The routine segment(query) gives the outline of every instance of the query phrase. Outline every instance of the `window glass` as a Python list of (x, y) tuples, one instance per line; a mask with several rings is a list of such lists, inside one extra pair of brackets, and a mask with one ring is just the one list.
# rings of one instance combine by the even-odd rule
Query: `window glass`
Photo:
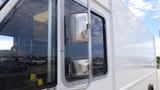
[[(56, 51), (56, 0), (51, 0), (53, 1), (53, 5), (52, 10), (53, 8), (52, 33), (48, 34), (49, 31), (48, 26), (48, 0), (20, 0), (22, 1), (18, 3), (21, 3), (20, 7), (9, 14), (4, 21), (0, 26), (0, 90), (8, 90), (12, 89), (19, 90), (32, 90), (31, 88), (34, 88), (33, 90), (35, 90), (35, 88), (46, 88), (44, 87), (52, 86), (56, 84), (56, 58), (57, 60)], [(50, 34), (52, 38), (47, 38)], [(51, 45), (47, 44), (51, 41)], [(49, 60), (51, 60), (51, 63), (48, 63)], [(1, 0), (2, 3), (5, 0)], [(51, 52), (49, 52), (49, 49), (51, 49)], [(50, 53), (51, 57), (48, 57)], [(53, 47), (48, 47), (51, 46)]]
[[(69, 81), (73, 81), (81, 79), (84, 79), (84, 77), (73, 77), (70, 71), (69, 65), (71, 64), (71, 61), (84, 59), (88, 59), (88, 42), (72, 42), (71, 32), (70, 25), (71, 21), (70, 23), (71, 16), (74, 14), (81, 13), (87, 13), (87, 8), (77, 3), (72, 0), (65, 0), (65, 75), (67, 80)], [(92, 44), (93, 68), (93, 75), (94, 77), (99, 76), (105, 75), (107, 72), (107, 64), (106, 41), (105, 26), (105, 22), (104, 18), (93, 12), (91, 12), (91, 24), (92, 40)]]
[(100, 16), (93, 12), (91, 14), (91, 20), (92, 28), (91, 26), (92, 38), (92, 52), (93, 68), (93, 75), (96, 76), (100, 76), (106, 74), (107, 70), (107, 59), (106, 54), (107, 56), (106, 51), (106, 41), (105, 26), (105, 20)]
[(71, 33), (70, 26), (71, 22), (69, 22), (71, 18), (71, 15), (79, 13), (87, 13), (87, 9), (84, 7), (80, 5), (72, 0), (65, 0), (65, 74), (66, 78), (68, 81), (77, 80), (77, 78), (75, 78), (71, 77), (69, 72), (70, 72), (69, 66), (71, 62), (71, 60), (87, 59), (88, 57), (88, 43), (86, 42), (81, 43), (77, 42), (72, 42), (71, 37)]

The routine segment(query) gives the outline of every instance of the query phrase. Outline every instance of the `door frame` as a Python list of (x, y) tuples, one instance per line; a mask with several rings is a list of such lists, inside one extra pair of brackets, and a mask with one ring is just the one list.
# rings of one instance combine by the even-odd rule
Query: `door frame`
[[(57, 11), (57, 16), (58, 20), (57, 25), (57, 54), (58, 57), (57, 62), (58, 67), (57, 72), (57, 90), (62, 89), (67, 90), (67, 88), (69, 89), (76, 85), (80, 85), (86, 82), (88, 80), (80, 80), (75, 82), (71, 82), (71, 83), (66, 81), (65, 74), (65, 54), (64, 33), (65, 35), (64, 28), (65, 30), (64, 25), (64, 21), (65, 5), (65, 0), (57, 0), (58, 4)], [(107, 24), (105, 26), (107, 31), (106, 32), (106, 36), (107, 34), (106, 39), (107, 41), (106, 42), (112, 43), (110, 39), (108, 42), (107, 38), (111, 39), (112, 33), (110, 36), (109, 34), (113, 32), (109, 32), (112, 31), (111, 24), (111, 17), (109, 16), (110, 18), (106, 21), (110, 21), (105, 23)], [(112, 68), (107, 65), (108, 66), (108, 71), (106, 75), (101, 76), (93, 78), (92, 81), (95, 81), (96, 80), (108, 78), (108, 76), (109, 76), (111, 75), (107, 75), (111, 73), (110, 70), (112, 69), (114, 68)], [(108, 52), (112, 50), (112, 48), (111, 48), (107, 49), (107, 54), (108, 57), (108, 54), (109, 54), (109, 57), (107, 61), (108, 63), (106, 64), (110, 63), (113, 59), (112, 52), (110, 54), (108, 53)], [(93, 7), (90, 7), (93, 12), (97, 13), (101, 16), (106, 20), (106, 15), (105, 17), (103, 12), (102, 14), (102, 12), (92, 8)], [(86, 7), (87, 5), (83, 2), (81, 1), (83, 0), (72, 0)], [(105, 11), (111, 14), (111, 10), (107, 9), (103, 6), (102, 9), (103, 7)], [(109, 47), (113, 47), (110, 45), (108, 46), (107, 47), (107, 48)], [(108, 31), (108, 29), (109, 29), (111, 30)], [(107, 26), (109, 27), (106, 27)]]

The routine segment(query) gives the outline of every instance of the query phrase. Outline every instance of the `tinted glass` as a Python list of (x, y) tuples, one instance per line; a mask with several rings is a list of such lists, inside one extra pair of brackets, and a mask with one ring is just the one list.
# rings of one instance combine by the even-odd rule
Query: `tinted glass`
[[(65, 0), (65, 72), (66, 78), (68, 81), (72, 81), (82, 79), (84, 79), (84, 77), (80, 77), (76, 78), (78, 77), (74, 78), (70, 72), (69, 65), (70, 65), (72, 60), (75, 60), (88, 59), (88, 43), (86, 42), (72, 42), (71, 34), (70, 23), (71, 16), (74, 14), (81, 13), (87, 13), (87, 8), (77, 3), (72, 0)], [(93, 12), (91, 14), (91, 20), (92, 42), (93, 66), (93, 73), (94, 77), (103, 75), (107, 73), (107, 64), (106, 41), (105, 26), (105, 22), (104, 18), (97, 14)]]
[(107, 58), (106, 54), (107, 56), (106, 51), (106, 41), (105, 26), (105, 21), (102, 17), (97, 14), (93, 12), (91, 14), (91, 21), (92, 25), (91, 29), (92, 33), (92, 51), (93, 67), (93, 74), (94, 76), (98, 76), (103, 75), (107, 73)]
[(79, 13), (87, 13), (87, 9), (84, 7), (80, 5), (72, 0), (65, 0), (65, 72), (66, 78), (68, 81), (77, 80), (77, 78), (72, 78), (74, 77), (70, 76), (69, 69), (69, 64), (71, 63), (71, 59), (72, 60), (87, 59), (88, 57), (88, 43), (86, 42), (81, 43), (77, 42), (72, 42), (71, 37), (71, 33), (70, 26), (71, 22), (69, 22), (71, 18), (71, 15)]
[[(56, 0), (52, 0), (53, 2), (53, 16), (52, 33), (47, 33), (49, 32), (48, 25), (48, 0), (22, 0), (18, 3), (20, 3), (20, 7), (12, 10), (6, 19), (0, 25), (0, 90), (8, 90), (12, 89), (19, 90), (32, 90), (31, 88), (35, 88), (33, 90), (38, 90), (36, 89), (44, 88), (49, 85), (50, 86), (51, 85), (52, 86), (56, 84)], [(48, 38), (50, 34), (51, 38)], [(51, 63), (47, 63), (50, 61), (51, 59)], [(51, 42), (51, 44), (48, 43)], [(48, 47), (51, 46), (53, 47)]]

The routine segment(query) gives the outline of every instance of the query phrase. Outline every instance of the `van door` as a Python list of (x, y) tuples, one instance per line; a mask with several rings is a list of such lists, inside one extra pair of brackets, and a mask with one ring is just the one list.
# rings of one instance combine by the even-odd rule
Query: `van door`
[[(65, 27), (62, 29), (64, 30), (62, 35), (61, 33), (62, 38), (60, 39), (65, 41), (61, 41), (62, 46), (61, 47), (61, 56), (59, 56), (60, 60), (57, 61), (61, 60), (60, 67), (61, 74), (58, 79), (58, 80), (61, 84), (61, 86), (58, 82), (59, 88), (69, 90), (74, 89), (78, 87), (78, 88), (83, 90), (84, 88), (82, 87), (86, 86), (89, 87), (88, 84), (89, 83), (96, 81), (95, 82), (99, 81), (99, 84), (112, 82), (112, 79), (109, 75), (109, 80), (107, 80), (108, 71), (108, 67), (107, 46), (107, 29), (111, 27), (107, 27), (105, 26), (110, 26), (109, 24), (110, 18), (110, 14), (109, 12), (104, 10), (104, 8), (99, 6), (99, 4), (93, 4), (93, 0), (91, 7), (95, 7), (92, 5), (96, 5), (95, 9), (91, 9), (87, 8), (87, 4), (81, 0), (64, 0), (63, 5), (65, 7), (62, 12), (63, 12), (63, 20), (63, 24), (61, 24), (61, 27)], [(91, 25), (90, 27), (91, 31), (90, 32), (86, 30), (86, 22), (88, 18), (86, 20), (88, 9), (89, 11), (88, 17), (89, 15), (90, 19), (89, 22), (90, 20)], [(88, 64), (89, 65), (93, 68), (90, 69), (92, 70), (90, 75), (89, 74)], [(110, 87), (112, 87), (112, 83), (110, 83), (108, 87), (109, 87), (108, 89), (112, 90)], [(98, 10), (101, 9), (105, 11), (103, 13), (103, 11), (99, 13)], [(88, 77), (91, 75), (91, 79)], [(88, 89), (90, 90), (94, 89), (92, 88), (94, 87), (90, 87), (93, 89)], [(91, 60), (93, 62), (90, 62), (90, 58)], [(105, 19), (108, 18), (107, 20)]]

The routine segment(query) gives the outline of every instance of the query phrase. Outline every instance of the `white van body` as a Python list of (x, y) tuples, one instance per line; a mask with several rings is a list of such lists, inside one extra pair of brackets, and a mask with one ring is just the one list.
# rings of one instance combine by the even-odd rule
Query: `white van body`
[[(91, 78), (91, 80), (89, 79), (72, 82), (67, 82), (64, 77), (65, 69), (64, 64), (65, 52), (64, 54), (65, 49), (64, 42), (64, 15), (65, 9), (64, 4), (65, 0), (57, 0), (57, 82), (56, 86), (52, 88), (44, 89), (42, 90), (159, 90), (158, 87), (158, 82), (156, 66), (156, 61), (155, 51), (154, 38), (151, 34), (143, 25), (134, 14), (130, 12), (128, 8), (124, 5), (122, 1), (118, 0), (89, 0), (89, 2), (86, 1), (88, 0), (72, 0), (75, 2), (81, 5), (86, 7), (88, 3), (90, 5), (89, 9), (95, 12), (103, 17), (106, 23), (105, 25), (106, 29), (106, 34), (105, 32), (106, 37), (107, 49), (107, 72), (105, 75)], [(10, 9), (7, 9), (8, 5), (12, 3), (14, 7), (15, 3), (19, 1), (18, 0), (14, 0), (16, 2), (11, 1), (3, 7), (6, 8), (0, 11), (0, 15), (4, 14), (2, 17), (0, 16), (0, 22), (4, 19)], [(49, 20), (48, 22), (53, 22)], [(5, 10), (8, 10), (8, 11), (5, 12)], [(153, 87), (154, 89), (151, 88)]]
[[(138, 19), (123, 3), (122, 1), (118, 0), (90, 0), (90, 6), (91, 10), (99, 11), (97, 12), (104, 17), (107, 23), (106, 25), (107, 29), (106, 36), (107, 34), (108, 63), (108, 72), (105, 78), (98, 80), (92, 81), (91, 84), (86, 90), (139, 90), (149, 90), (147, 86), (152, 85), (154, 86), (154, 90), (158, 90), (157, 75), (155, 59), (155, 51), (154, 38), (151, 34)], [(67, 88), (63, 83), (63, 81), (61, 77), (61, 73), (59, 73), (58, 81), (59, 81), (58, 85), (56, 90), (60, 90), (64, 88), (67, 90), (72, 90), (73, 88)], [(61, 62), (59, 62), (58, 69), (59, 67), (58, 72), (61, 72)], [(84, 1), (85, 0), (74, 0), (80, 3)], [(59, 60), (57, 61), (62, 61), (60, 57), (64, 57), (63, 56), (59, 56)], [(61, 55), (60, 52), (59, 55)]]

